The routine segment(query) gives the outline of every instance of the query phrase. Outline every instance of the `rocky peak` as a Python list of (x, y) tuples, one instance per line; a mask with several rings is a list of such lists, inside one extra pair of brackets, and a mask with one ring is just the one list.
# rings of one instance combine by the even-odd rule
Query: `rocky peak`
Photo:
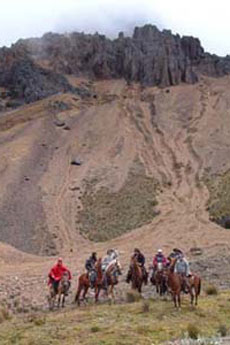
[[(160, 31), (156, 26), (148, 24), (142, 27), (135, 27), (132, 37), (126, 37), (121, 31), (117, 39), (111, 40), (97, 33), (93, 35), (81, 33), (61, 34), (47, 33), (41, 38), (20, 40), (9, 49), (5, 48), (0, 49), (0, 87), (10, 85), (10, 88), (14, 88), (13, 84), (22, 85), (32, 83), (35, 87), (42, 88), (38, 85), (47, 85), (47, 92), (39, 92), (25, 100), (29, 102), (52, 93), (68, 90), (67, 82), (61, 74), (68, 74), (78, 76), (82, 76), (99, 79), (118, 78), (124, 78), (129, 82), (139, 82), (143, 85), (164, 87), (181, 83), (194, 83), (198, 81), (200, 74), (216, 77), (230, 73), (230, 57), (223, 58), (204, 52), (199, 39), (188, 36), (181, 37), (173, 34), (170, 30)], [(22, 62), (17, 69), (14, 64), (21, 61), (28, 66), (23, 68), (30, 72), (33, 77), (22, 82), (12, 75), (22, 70)], [(49, 72), (42, 69), (37, 64), (43, 60), (48, 62)], [(26, 94), (20, 93), (23, 98)]]

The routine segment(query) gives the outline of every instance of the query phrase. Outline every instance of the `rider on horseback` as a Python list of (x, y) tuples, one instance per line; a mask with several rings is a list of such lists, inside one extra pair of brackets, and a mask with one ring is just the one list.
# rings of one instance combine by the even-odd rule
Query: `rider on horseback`
[(188, 280), (187, 278), (191, 277), (191, 273), (188, 261), (186, 259), (182, 253), (180, 254), (179, 254), (176, 262), (174, 272), (180, 275), (182, 279), (182, 285), (184, 292), (188, 292)]
[(48, 276), (49, 278), (49, 282), (48, 284), (54, 289), (55, 293), (58, 293), (58, 287), (60, 282), (62, 278), (64, 273), (68, 273), (69, 285), (70, 287), (70, 281), (72, 278), (71, 273), (69, 269), (63, 265), (63, 261), (62, 258), (59, 258), (56, 265), (53, 266), (50, 271)]
[(167, 266), (167, 260), (163, 253), (162, 249), (158, 249), (157, 254), (154, 256), (153, 261), (153, 266), (154, 272), (158, 269), (159, 265), (160, 263), (162, 267), (162, 268)]
[[(148, 274), (144, 265), (145, 265), (145, 257), (138, 248), (135, 248), (134, 251), (133, 257), (136, 258), (137, 261), (139, 265), (142, 269), (143, 274), (144, 278), (145, 285), (147, 285), (148, 278)], [(127, 274), (126, 282), (129, 283), (131, 279), (131, 273), (132, 275), (131, 268), (130, 266), (128, 273)]]
[(107, 249), (107, 255), (103, 258), (102, 262), (103, 280), (106, 289), (108, 284), (107, 279), (107, 271), (111, 265), (113, 265), (116, 261), (118, 257), (118, 254), (117, 250), (113, 249), (109, 249), (108, 251)]
[(93, 252), (90, 257), (86, 260), (85, 267), (88, 273), (90, 283), (90, 287), (93, 288), (97, 277), (97, 273), (95, 269), (95, 265), (97, 261), (97, 253), (95, 252)]
[(178, 259), (180, 255), (183, 255), (183, 253), (180, 249), (176, 248), (174, 248), (168, 257), (168, 259), (170, 262), (172, 258), (174, 258)]
[(176, 273), (185, 275), (186, 277), (190, 277), (191, 275), (191, 273), (188, 261), (186, 259), (183, 254), (180, 254), (178, 257), (177, 261), (175, 265), (175, 269), (174, 272)]

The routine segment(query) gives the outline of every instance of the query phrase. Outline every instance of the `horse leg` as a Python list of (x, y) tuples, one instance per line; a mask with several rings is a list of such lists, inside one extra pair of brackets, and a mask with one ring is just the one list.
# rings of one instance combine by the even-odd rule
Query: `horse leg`
[(197, 291), (195, 291), (195, 304), (197, 307), (198, 303), (198, 297), (199, 293), (198, 295)]
[(172, 292), (172, 296), (175, 308), (177, 308), (177, 304), (176, 293), (174, 292)]
[(138, 291), (141, 295), (142, 289), (142, 283), (139, 283), (138, 287)]
[(58, 302), (57, 307), (59, 308), (60, 307), (61, 297), (61, 293), (59, 291), (58, 296)]
[(82, 289), (81, 285), (79, 284), (77, 292), (75, 298), (75, 303), (78, 303), (78, 306), (80, 306), (80, 296)]
[(99, 302), (98, 301), (100, 291), (100, 287), (98, 286), (96, 286), (95, 291), (95, 303)]
[(181, 301), (180, 290), (177, 295), (178, 303), (178, 307), (181, 308)]
[(62, 308), (64, 308), (65, 304), (65, 294), (64, 292), (62, 299)]
[(111, 294), (111, 301), (112, 299), (114, 303), (115, 302), (114, 287), (114, 286), (115, 285), (111, 284), (109, 289), (108, 290), (108, 296), (109, 298)]
[(83, 301), (85, 301), (86, 300), (86, 296), (89, 288), (90, 287), (86, 285), (84, 288), (83, 297)]
[(159, 292), (159, 288), (157, 280), (156, 282), (156, 292), (158, 295)]
[(190, 288), (189, 291), (191, 298), (191, 306), (193, 306), (194, 301), (194, 297), (193, 288)]
[(195, 305), (199, 304), (198, 303), (198, 296), (200, 295), (201, 287), (201, 280), (202, 279), (198, 278), (198, 281), (196, 285), (195, 286)]

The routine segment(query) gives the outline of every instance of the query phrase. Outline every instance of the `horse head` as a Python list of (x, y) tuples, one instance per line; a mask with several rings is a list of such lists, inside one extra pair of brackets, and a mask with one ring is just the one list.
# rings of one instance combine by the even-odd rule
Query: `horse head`
[(66, 292), (69, 288), (70, 287), (69, 276), (68, 272), (64, 272), (60, 282), (61, 290), (64, 292)]
[(114, 263), (113, 267), (111, 271), (113, 271), (115, 275), (118, 274), (118, 275), (122, 275), (122, 268), (120, 263), (117, 259)]
[(170, 272), (174, 272), (175, 267), (177, 260), (176, 256), (175, 258), (171, 258), (170, 264), (169, 267)]

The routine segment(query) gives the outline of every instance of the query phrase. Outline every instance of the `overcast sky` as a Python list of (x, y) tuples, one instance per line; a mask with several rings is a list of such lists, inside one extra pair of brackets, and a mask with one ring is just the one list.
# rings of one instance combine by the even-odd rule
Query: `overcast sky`
[(220, 55), (230, 54), (230, 0), (224, 0), (215, 1), (205, 0), (105, 0), (4, 0), (0, 0), (0, 46), (6, 45), (8, 46), (20, 38), (39, 36), (48, 31), (58, 32), (81, 31), (90, 32), (94, 33), (96, 31), (112, 36), (116, 36), (119, 31), (124, 31), (129, 34), (135, 25), (141, 25), (147, 23), (155, 24), (161, 29), (171, 29), (173, 33), (178, 33), (181, 35), (190, 35), (199, 37), (205, 50)]

